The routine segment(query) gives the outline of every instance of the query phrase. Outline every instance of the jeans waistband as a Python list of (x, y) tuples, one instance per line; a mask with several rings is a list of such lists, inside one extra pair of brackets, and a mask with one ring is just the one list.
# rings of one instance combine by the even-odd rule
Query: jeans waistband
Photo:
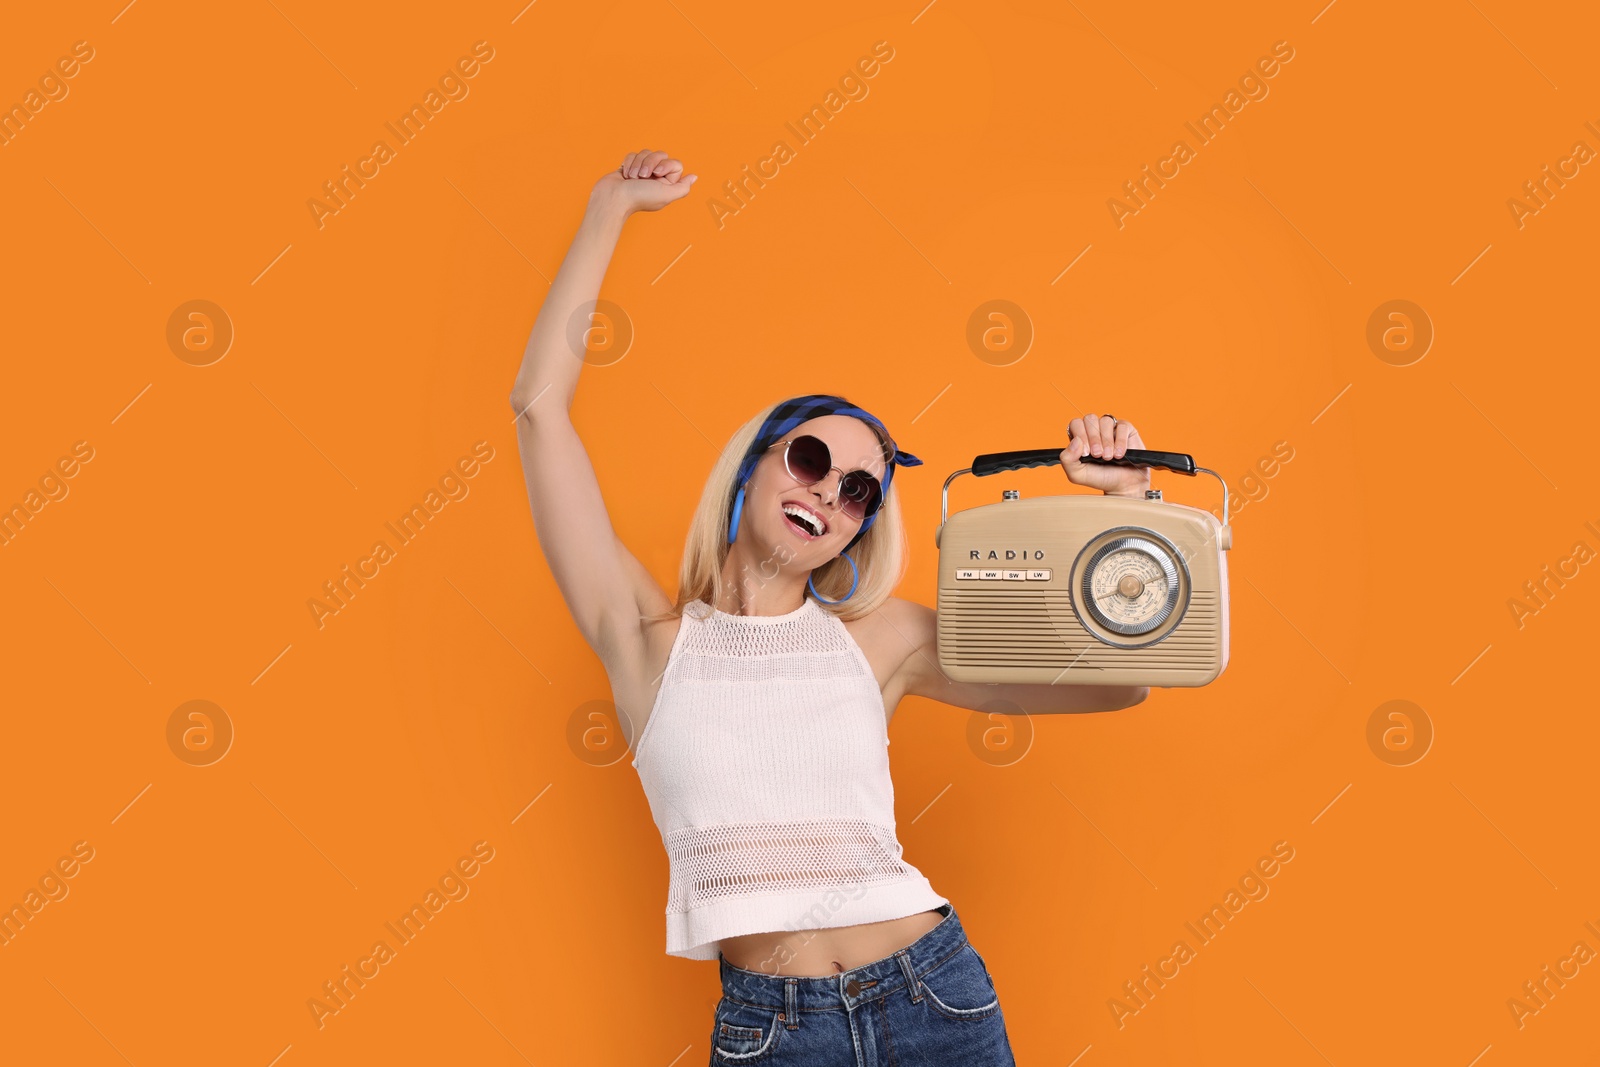
[[(718, 956), (724, 997), (736, 1001), (776, 1011), (854, 1010), (860, 1004), (898, 992), (914, 998), (918, 993), (915, 980), (962, 949), (968, 941), (953, 905), (947, 903), (935, 909), (945, 915), (936, 926), (909, 945), (885, 957), (833, 975), (816, 977), (768, 975), (739, 968)], [(791, 1026), (798, 1022), (794, 1015), (788, 1016)]]

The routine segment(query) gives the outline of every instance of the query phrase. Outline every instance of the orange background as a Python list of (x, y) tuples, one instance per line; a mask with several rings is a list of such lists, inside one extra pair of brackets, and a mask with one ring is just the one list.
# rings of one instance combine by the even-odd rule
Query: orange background
[[(1590, 661), (1600, 580), (1591, 561), (1519, 626), (1508, 603), (1600, 527), (1591, 442), (1594, 253), (1600, 184), (1588, 165), (1520, 229), (1506, 203), (1600, 124), (1592, 9), (1504, 3), (1279, 5), (825, 4), (771, 14), (747, 4), (455, 5), (179, 5), (112, 2), (11, 14), (0, 42), (0, 101), (18, 100), (80, 39), (95, 55), (0, 153), (8, 225), (0, 503), (17, 503), (81, 440), (94, 455), (0, 552), (7, 763), (0, 902), (20, 901), (79, 840), (94, 854), (0, 954), (1, 1059), (78, 1063), (705, 1063), (717, 968), (664, 955), (665, 852), (616, 736), (582, 734), (584, 705), (610, 697), (605, 675), (568, 618), (531, 527), (507, 398), (526, 338), (596, 178), (640, 147), (670, 149), (701, 182), (682, 203), (629, 221), (603, 288), (637, 331), (624, 359), (585, 369), (574, 409), (620, 535), (670, 590), (688, 520), (718, 447), (759, 406), (795, 392), (840, 391), (877, 413), (926, 466), (899, 476), (914, 555), (900, 595), (932, 605), (940, 481), (979, 452), (1066, 445), (1066, 421), (1088, 409), (1134, 421), (1149, 448), (1188, 452), (1250, 499), (1234, 521), (1231, 665), (1206, 689), (1161, 690), (1126, 713), (1035, 718), (1027, 757), (996, 768), (967, 747), (968, 711), (914, 699), (895, 716), (891, 748), (905, 855), (951, 900), (994, 974), (1020, 1063), (1573, 1064), (1600, 1055), (1600, 964), (1590, 963), (1520, 1029), (1506, 1003), (1600, 925)], [(1280, 840), (1296, 851), (1256, 901), (1120, 1029), (1107, 1005)], [(495, 54), (418, 137), (319, 229), (307, 204), (481, 39)], [(469, 487), (320, 629), (307, 605), (480, 440), (494, 450)], [(469, 887), (320, 1029), (307, 1005), (480, 840), (494, 850)], [(1367, 345), (1368, 317), (1389, 299), (1414, 301), (1437, 332), (1423, 359), (1397, 367)], [(168, 318), (195, 298), (219, 305), (237, 334), (223, 359), (195, 367), (168, 347)], [(1367, 720), (1390, 699), (1420, 706), (1436, 736), (1420, 762), (1394, 767), (1367, 744)], [(999, 367), (967, 347), (968, 316), (993, 298), (1018, 304), (1035, 333), (1023, 358)], [(194, 699), (220, 706), (236, 735), (220, 761), (195, 767), (167, 739), (174, 710)], [(785, 130), (880, 40), (895, 54), (810, 145)], [(1210, 145), (1185, 130), (1280, 40), (1295, 54)], [(1106, 203), (1182, 137), (1197, 156), (1120, 229)], [(782, 137), (796, 157), (720, 229), (709, 201)], [(951, 507), (1081, 489), (1039, 469), (957, 485)], [(1218, 485), (1156, 472), (1169, 501), (1212, 508)], [(1270, 477), (1245, 478), (1283, 440), (1294, 452)]]

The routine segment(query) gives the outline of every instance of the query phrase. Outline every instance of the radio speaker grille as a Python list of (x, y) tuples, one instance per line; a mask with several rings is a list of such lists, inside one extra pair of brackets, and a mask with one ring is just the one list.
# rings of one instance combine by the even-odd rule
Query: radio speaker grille
[[(996, 592), (940, 589), (938, 607), (938, 640), (940, 661), (947, 666), (990, 668), (1116, 669), (1126, 667), (1130, 650), (1110, 647), (1086, 632), (1078, 620), (1067, 590), (1052, 590)], [(1142, 665), (1155, 670), (1206, 671), (1214, 664), (1221, 634), (1218, 598), (1214, 592), (1193, 591), (1183, 620), (1160, 642), (1137, 650)]]

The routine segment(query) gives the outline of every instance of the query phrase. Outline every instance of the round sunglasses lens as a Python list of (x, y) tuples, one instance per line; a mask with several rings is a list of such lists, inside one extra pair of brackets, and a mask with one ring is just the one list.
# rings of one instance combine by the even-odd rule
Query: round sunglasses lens
[(840, 481), (843, 510), (853, 518), (860, 520), (873, 513), (877, 508), (881, 494), (878, 482), (870, 476), (857, 472), (852, 472)]
[(826, 444), (819, 439), (809, 436), (799, 436), (789, 443), (786, 455), (787, 463), (791, 474), (798, 480), (809, 486), (823, 479), (831, 468), (831, 457)]

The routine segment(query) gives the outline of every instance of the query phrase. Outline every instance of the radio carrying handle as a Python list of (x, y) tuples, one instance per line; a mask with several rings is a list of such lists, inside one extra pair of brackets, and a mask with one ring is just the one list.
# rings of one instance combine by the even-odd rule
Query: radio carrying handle
[[(941, 497), (941, 530), (948, 517), (948, 492), (951, 482), (961, 475), (970, 473), (980, 477), (1026, 468), (1059, 464), (1063, 449), (1040, 449), (981, 454), (975, 457), (970, 467), (953, 472), (944, 482)], [(1084, 463), (1168, 469), (1191, 477), (1202, 472), (1217, 478), (1222, 487), (1224, 496), (1222, 526), (1227, 528), (1229, 497), (1226, 481), (1216, 472), (1196, 465), (1192, 456), (1188, 454), (1128, 448), (1122, 457), (1113, 458), (1084, 455), (1079, 460)]]

